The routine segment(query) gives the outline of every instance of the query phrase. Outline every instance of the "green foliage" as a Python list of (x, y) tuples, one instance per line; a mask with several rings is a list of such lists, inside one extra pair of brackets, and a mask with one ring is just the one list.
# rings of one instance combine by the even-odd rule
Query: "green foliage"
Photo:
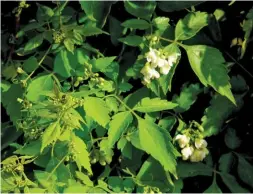
[[(252, 126), (248, 120), (250, 113), (240, 115), (250, 107), (252, 99), (251, 72), (247, 60), (251, 59), (249, 46), (252, 40), (252, 9), (243, 10), (234, 14), (230, 6), (217, 9), (212, 7), (205, 9), (208, 4), (204, 2), (148, 1), (115, 1), (111, 2), (95, 1), (80, 1), (76, 3), (69, 1), (58, 1), (43, 3), (21, 1), (11, 14), (3, 8), (2, 43), (2, 73), (1, 88), (2, 94), (1, 167), (1, 191), (7, 193), (175, 193), (194, 191), (188, 184), (197, 185), (194, 190), (207, 193), (219, 193), (228, 191), (244, 193), (252, 191), (253, 174), (252, 157), (250, 146), (245, 146), (251, 134), (246, 128)], [(235, 35), (232, 31), (225, 39), (226, 29), (220, 27), (223, 23), (240, 27), (234, 30), (239, 37), (235, 37), (236, 42), (231, 44), (229, 38)], [(205, 175), (209, 185), (197, 183)], [(237, 47), (237, 52), (228, 48), (230, 44)], [(231, 20), (232, 14), (237, 18), (239, 13), (240, 20)], [(33, 9), (25, 9), (31, 5)]]

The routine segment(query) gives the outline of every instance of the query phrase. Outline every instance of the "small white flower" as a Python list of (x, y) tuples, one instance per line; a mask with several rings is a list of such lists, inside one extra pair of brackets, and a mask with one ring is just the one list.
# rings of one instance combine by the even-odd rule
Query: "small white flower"
[(155, 63), (156, 63), (156, 62), (158, 55), (158, 51), (154, 49), (150, 48), (150, 50), (147, 54), (146, 57), (148, 62)]
[(198, 162), (203, 161), (204, 158), (208, 155), (209, 151), (205, 148), (201, 149), (195, 149), (193, 153), (190, 157), (190, 161), (193, 162)]
[(196, 139), (195, 142), (195, 146), (197, 149), (206, 148), (207, 147), (207, 143), (206, 140), (202, 139)]
[(192, 147), (186, 147), (181, 150), (182, 155), (182, 159), (185, 160), (186, 160), (193, 154), (194, 150), (194, 148)]
[(175, 138), (176, 141), (177, 139), (180, 148), (183, 148), (189, 143), (190, 139), (190, 138), (185, 135), (178, 134)]
[(167, 75), (169, 72), (171, 68), (171, 66), (170, 66), (168, 64), (164, 65), (164, 66), (160, 68), (160, 73), (164, 75)]
[(172, 67), (174, 63), (178, 62), (177, 61), (178, 55), (174, 54), (176, 55), (171, 55), (169, 56), (167, 62), (168, 60), (168, 64)]
[(156, 66), (160, 67), (160, 68), (166, 65), (167, 61), (166, 60), (162, 58), (158, 58), (156, 62)]

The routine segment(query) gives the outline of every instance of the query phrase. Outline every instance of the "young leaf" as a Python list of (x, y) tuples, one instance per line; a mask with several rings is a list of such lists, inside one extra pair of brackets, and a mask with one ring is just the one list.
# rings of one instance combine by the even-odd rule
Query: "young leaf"
[(42, 138), (42, 142), (40, 150), (41, 153), (44, 149), (46, 147), (53, 142), (57, 140), (61, 132), (61, 128), (59, 122), (57, 121), (55, 122), (50, 124), (43, 133)]
[(114, 145), (119, 139), (127, 129), (132, 122), (133, 118), (131, 113), (129, 112), (122, 112), (113, 116), (112, 120), (109, 124), (108, 139), (108, 145), (111, 149)]
[(53, 87), (53, 80), (51, 75), (49, 73), (48, 75), (44, 75), (36, 77), (29, 85), (27, 89), (27, 93), (26, 95), (27, 99), (34, 102), (43, 100), (46, 97), (41, 96), (43, 92), (48, 91), (52, 91)]
[(218, 134), (218, 133), (221, 129), (223, 123), (228, 117), (233, 112), (237, 111), (241, 108), (242, 102), (242, 97), (240, 96), (236, 96), (237, 98), (238, 107), (234, 106), (226, 97), (219, 95), (215, 95), (210, 102), (211, 105), (205, 110), (205, 114), (201, 119), (202, 123), (201, 125), (204, 129), (204, 135), (206, 136), (210, 136)]
[(189, 39), (194, 36), (204, 27), (208, 25), (208, 14), (204, 12), (198, 12), (200, 11), (192, 13), (192, 12), (187, 14), (185, 17), (185, 18), (179, 20), (176, 26), (175, 30), (175, 34), (176, 40), (185, 40)]
[(170, 19), (166, 17), (158, 17), (154, 18), (152, 22), (153, 24), (157, 29), (164, 30), (169, 26), (169, 23)]
[(204, 90), (199, 86), (201, 85), (197, 83), (195, 84), (190, 84), (188, 87), (185, 83), (183, 86), (181, 90), (181, 92), (179, 96), (174, 94), (172, 102), (179, 104), (177, 105), (179, 106), (175, 108), (175, 111), (181, 113), (186, 111), (190, 109), (191, 105), (197, 100), (197, 96)]
[(237, 136), (236, 134), (236, 130), (232, 128), (228, 128), (230, 129), (227, 129), (227, 131), (225, 135), (225, 142), (228, 148), (233, 149), (235, 149), (239, 147), (241, 143), (241, 141)]
[(170, 102), (166, 100), (162, 100), (159, 98), (155, 98), (151, 99), (148, 97), (144, 98), (133, 108), (133, 109), (140, 112), (144, 112), (144, 113), (160, 111), (165, 110), (172, 109), (178, 106), (176, 105), (178, 104)]
[(201, 163), (195, 163), (179, 162), (177, 166), (178, 172), (177, 170), (179, 178), (184, 178), (198, 176), (198, 175), (207, 176), (212, 176), (213, 170), (212, 168), (205, 164)]
[(229, 82), (229, 78), (227, 70), (225, 65), (225, 61), (221, 53), (218, 49), (203, 45), (196, 45), (194, 46), (188, 46), (184, 47), (186, 50), (190, 64), (193, 70), (198, 77), (201, 82), (206, 86), (209, 85), (213, 87), (216, 91), (222, 95), (227, 97), (230, 101), (236, 104), (234, 97), (231, 91), (231, 86)]
[(147, 1), (143, 2), (135, 1), (124, 1), (124, 4), (126, 11), (135, 16), (138, 17), (145, 19), (150, 19), (156, 7), (156, 2), (154, 1)]
[(135, 46), (139, 46), (142, 42), (143, 40), (141, 36), (134, 35), (130, 35), (128, 36), (127, 36), (123, 38), (121, 38), (117, 39), (121, 42), (122, 42), (127, 45), (135, 47)]
[(241, 156), (237, 154), (238, 158), (238, 166), (237, 168), (238, 174), (241, 180), (248, 185), (253, 189), (253, 165), (249, 163), (246, 159)]
[(106, 71), (106, 70), (110, 65), (116, 57), (114, 56), (112, 57), (105, 57), (91, 60), (93, 71), (93, 72), (97, 72), (102, 71), (102, 72)]
[(150, 25), (147, 21), (140, 19), (131, 19), (127, 20), (121, 24), (123, 26), (127, 28), (137, 29), (144, 30), (149, 28), (150, 26)]
[(43, 40), (43, 34), (39, 34), (29, 40), (26, 44), (24, 48), (24, 50), (25, 52), (30, 51), (38, 47), (42, 44)]
[(72, 142), (74, 145), (74, 153), (76, 154), (76, 158), (75, 161), (78, 167), (78, 168), (80, 172), (82, 167), (86, 169), (90, 174), (93, 174), (92, 171), (90, 163), (89, 154), (87, 150), (87, 147), (83, 140), (77, 136), (73, 134), (72, 137)]
[(178, 153), (172, 144), (170, 135), (165, 130), (161, 128), (157, 125), (152, 122), (145, 120), (141, 118), (138, 118), (139, 137), (142, 150), (146, 151), (150, 155), (161, 163), (165, 170), (170, 172), (176, 177), (177, 177), (176, 168), (176, 156), (178, 156)]
[(248, 193), (250, 192), (246, 189), (241, 187), (238, 182), (237, 182), (235, 177), (229, 174), (225, 173), (220, 173), (220, 175), (223, 181), (233, 194), (234, 193)]
[(84, 99), (84, 104), (83, 106), (85, 111), (88, 116), (92, 118), (99, 124), (104, 127), (106, 127), (107, 123), (110, 121), (109, 110), (106, 106), (106, 105), (105, 101), (99, 98), (93, 97), (88, 97)]

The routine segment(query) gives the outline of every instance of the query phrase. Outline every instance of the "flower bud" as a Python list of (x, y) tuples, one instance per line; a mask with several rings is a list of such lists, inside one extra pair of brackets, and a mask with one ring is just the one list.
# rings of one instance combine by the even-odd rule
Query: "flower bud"
[(181, 148), (183, 148), (189, 143), (190, 139), (190, 138), (185, 135), (178, 134), (175, 138), (175, 140), (177, 140), (180, 147)]
[(199, 162), (201, 161), (208, 155), (209, 151), (205, 148), (201, 149), (195, 149), (193, 153), (190, 157), (190, 161), (193, 162)]

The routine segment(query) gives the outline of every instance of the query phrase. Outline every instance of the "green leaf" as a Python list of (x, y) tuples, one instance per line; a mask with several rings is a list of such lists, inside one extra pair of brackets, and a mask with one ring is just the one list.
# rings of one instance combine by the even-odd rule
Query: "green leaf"
[(36, 15), (37, 20), (40, 22), (46, 21), (50, 19), (54, 14), (54, 12), (50, 7), (43, 5), (37, 3), (38, 9)]
[(216, 180), (216, 176), (214, 176), (212, 184), (208, 189), (203, 192), (206, 193), (222, 193), (222, 192), (218, 185), (217, 184)]
[(109, 78), (115, 81), (117, 80), (119, 73), (119, 64), (116, 62), (112, 62), (104, 71), (103, 69), (103, 73)]
[(119, 41), (124, 43), (124, 44), (135, 47), (135, 46), (139, 46), (143, 41), (142, 37), (140, 36), (134, 35), (130, 35), (123, 38), (120, 38), (118, 39)]
[(132, 158), (132, 153), (133, 147), (130, 142), (129, 143), (125, 137), (120, 137), (122, 138), (118, 141), (117, 146), (118, 149), (122, 151), (121, 152), (122, 156), (127, 158), (131, 160)]
[(150, 155), (161, 163), (165, 170), (171, 172), (176, 178), (176, 156), (178, 156), (178, 153), (172, 144), (170, 135), (165, 130), (161, 128), (157, 125), (152, 122), (145, 120), (141, 118), (138, 118), (139, 137), (142, 150), (146, 151)]
[(118, 101), (115, 97), (108, 97), (105, 99), (107, 107), (111, 110), (109, 111), (113, 111), (115, 113), (119, 112), (118, 111), (119, 102)]
[(132, 193), (135, 187), (135, 184), (132, 178), (126, 178), (123, 182), (124, 190), (128, 193)]
[(147, 185), (153, 187), (157, 187), (161, 189), (165, 189), (169, 187), (169, 183), (167, 179), (166, 173), (160, 163), (153, 158), (151, 157), (149, 157), (143, 164), (140, 169), (136, 177), (136, 179), (142, 183), (142, 184)]
[(244, 158), (238, 154), (237, 153), (238, 159), (238, 165), (237, 169), (239, 177), (241, 180), (252, 188), (253, 188), (253, 165), (251, 164)]
[(156, 7), (156, 2), (154, 1), (141, 1), (143, 2), (135, 1), (124, 1), (124, 6), (127, 12), (137, 17), (139, 17), (145, 19), (150, 19)]
[(36, 70), (39, 65), (37, 61), (36, 57), (32, 56), (30, 57), (26, 60), (24, 61), (23, 65), (24, 69), (27, 73), (31, 73), (32, 71)]
[(174, 94), (172, 102), (177, 103), (178, 105), (175, 109), (176, 112), (181, 113), (186, 111), (190, 109), (191, 105), (193, 105), (197, 99), (197, 97), (203, 90), (200, 86), (200, 84), (198, 83), (194, 84), (189, 84), (191, 85), (184, 84), (181, 90), (181, 92), (179, 96)]
[(122, 112), (113, 116), (112, 120), (109, 124), (108, 139), (108, 145), (111, 149), (114, 145), (128, 128), (129, 126), (132, 122), (133, 118), (131, 113), (129, 112)]
[(74, 54), (74, 50), (75, 46), (74, 48), (74, 42), (71, 40), (73, 39), (67, 38), (66, 39), (65, 38), (63, 42), (67, 50), (73, 54)]
[(83, 106), (85, 111), (88, 116), (92, 118), (99, 124), (104, 127), (106, 127), (107, 123), (110, 121), (109, 110), (106, 106), (106, 105), (105, 101), (99, 98), (93, 97), (88, 97), (84, 99), (84, 104)]
[(122, 35), (123, 27), (121, 26), (121, 22), (115, 18), (111, 16), (109, 18), (109, 30), (111, 38), (111, 41), (113, 45), (117, 46), (119, 42), (118, 40), (121, 36)]
[(166, 17), (158, 17), (154, 18), (152, 22), (154, 26), (158, 29), (162, 30), (166, 30), (166, 29), (169, 25), (169, 23), (170, 19)]
[(130, 19), (128, 20), (127, 20), (121, 24), (123, 26), (127, 28), (137, 29), (144, 30), (150, 28), (150, 24), (146, 21), (141, 19)]
[(219, 170), (223, 172), (228, 173), (231, 171), (233, 163), (234, 163), (234, 155), (230, 152), (226, 154), (224, 154), (222, 155), (219, 160)]
[(162, 11), (167, 12), (172, 12), (182, 10), (187, 8), (191, 8), (189, 7), (197, 5), (203, 2), (199, 1), (158, 1), (158, 6)]
[(176, 40), (185, 40), (189, 39), (194, 36), (204, 27), (208, 25), (208, 14), (205, 12), (198, 12), (200, 11), (192, 13), (192, 12), (187, 14), (185, 17), (185, 18), (179, 20), (176, 26), (175, 30), (175, 34)]
[(133, 88), (133, 86), (131, 84), (127, 83), (120, 83), (118, 87), (121, 92), (127, 92)]
[(210, 107), (206, 108), (204, 116), (201, 119), (202, 123), (201, 126), (205, 129), (204, 134), (205, 136), (209, 136), (216, 135), (220, 131), (224, 121), (234, 112), (239, 110), (241, 108), (242, 104), (242, 97), (240, 96), (236, 96), (237, 99), (238, 107), (234, 106), (226, 97), (219, 95), (215, 95), (210, 102)]
[(38, 140), (34, 141), (32, 141), (28, 144), (26, 144), (22, 147), (14, 152), (14, 153), (22, 155), (31, 156), (36, 156), (40, 154), (41, 144), (42, 142)]
[(25, 53), (26, 52), (29, 51), (31, 51), (36, 48), (40, 46), (42, 44), (43, 40), (43, 33), (39, 34), (29, 40), (26, 44), (24, 48)]
[(189, 61), (192, 68), (195, 73), (198, 77), (201, 82), (206, 86), (209, 85), (213, 87), (216, 91), (222, 95), (227, 97), (230, 101), (236, 104), (234, 97), (231, 91), (231, 86), (229, 82), (229, 78), (227, 70), (225, 65), (225, 61), (221, 53), (218, 49), (210, 47), (203, 45), (194, 45), (196, 46), (191, 46), (183, 47), (186, 49)]
[(235, 177), (229, 174), (225, 173), (220, 173), (220, 175), (223, 181), (233, 194), (234, 193), (249, 193), (249, 191), (248, 190), (241, 187), (238, 182), (237, 182)]
[(177, 166), (178, 172), (177, 170), (179, 178), (184, 178), (198, 176), (198, 175), (205, 176), (212, 176), (213, 170), (212, 168), (205, 164), (201, 163), (193, 163), (183, 162), (179, 162)]
[(102, 71), (102, 72), (106, 71), (106, 70), (111, 64), (116, 57), (117, 56), (112, 56), (114, 57), (105, 57), (91, 60), (93, 72), (97, 72)]
[(55, 175), (50, 176), (49, 177), (50, 173), (43, 171), (38, 170), (34, 170), (34, 176), (39, 183), (42, 187), (47, 189), (47, 190), (52, 192), (53, 190), (54, 192), (54, 189), (56, 182), (57, 179)]
[(23, 27), (21, 27), (20, 31), (16, 34), (16, 38), (20, 38), (25, 35), (26, 32), (32, 30), (39, 28), (43, 25), (41, 24), (36, 21), (35, 21), (33, 22), (32, 22), (28, 24)]
[(123, 191), (123, 180), (119, 177), (115, 176), (111, 176), (109, 177), (108, 178), (108, 186), (115, 192), (119, 193)]
[(87, 150), (87, 146), (86, 145), (82, 139), (75, 135), (73, 135), (72, 138), (72, 143), (75, 145), (73, 149), (74, 149), (74, 153), (76, 154), (76, 158), (75, 161), (78, 167), (78, 168), (80, 172), (82, 167), (87, 170), (90, 174), (93, 174), (92, 171), (90, 163), (89, 154)]
[(107, 34), (108, 36), (108, 33), (95, 26), (91, 24), (86, 24), (88, 25), (83, 25), (76, 28), (75, 27), (75, 32), (81, 34), (81, 35), (86, 37), (88, 36), (92, 36), (102, 34)]
[(44, 75), (36, 77), (29, 85), (27, 89), (27, 93), (26, 95), (27, 99), (33, 102), (40, 101), (44, 99), (45, 97), (40, 95), (44, 94), (42, 93), (48, 91), (52, 91), (53, 87), (53, 80), (51, 75), (49, 73), (48, 75)]
[(236, 75), (238, 76), (232, 76), (231, 81), (230, 80), (232, 87), (233, 91), (237, 92), (238, 93), (242, 93), (246, 91), (247, 89), (248, 91), (248, 86), (245, 80), (241, 75)]
[(230, 129), (227, 129), (227, 131), (225, 135), (225, 142), (227, 147), (231, 149), (235, 149), (239, 147), (241, 145), (241, 141), (237, 136), (236, 134), (236, 130), (232, 128), (228, 128)]
[(159, 98), (155, 98), (151, 99), (148, 97), (144, 98), (143, 98), (133, 109), (137, 111), (146, 113), (149, 112), (154, 112), (159, 111), (172, 109), (178, 106), (177, 105), (177, 104), (170, 102), (166, 100), (162, 100)]
[(82, 181), (85, 185), (93, 187), (94, 185), (92, 181), (90, 180), (89, 176), (88, 176), (85, 174), (81, 172), (77, 171), (76, 172), (76, 177)]
[(53, 142), (55, 142), (58, 138), (59, 137), (61, 132), (61, 128), (59, 122), (57, 121), (55, 122), (50, 124), (43, 133), (42, 138), (42, 143), (40, 151), (41, 152), (43, 151), (45, 147), (46, 147)]
[(169, 116), (167, 117), (166, 117), (162, 119), (159, 120), (158, 125), (160, 127), (168, 131), (168, 132), (171, 131), (177, 120), (174, 116)]
[(111, 6), (113, 2), (94, 1), (79, 1), (79, 2), (81, 5), (81, 7), (86, 14), (89, 19), (98, 23), (98, 26), (103, 27), (106, 22), (107, 17), (109, 14), (111, 7)]

